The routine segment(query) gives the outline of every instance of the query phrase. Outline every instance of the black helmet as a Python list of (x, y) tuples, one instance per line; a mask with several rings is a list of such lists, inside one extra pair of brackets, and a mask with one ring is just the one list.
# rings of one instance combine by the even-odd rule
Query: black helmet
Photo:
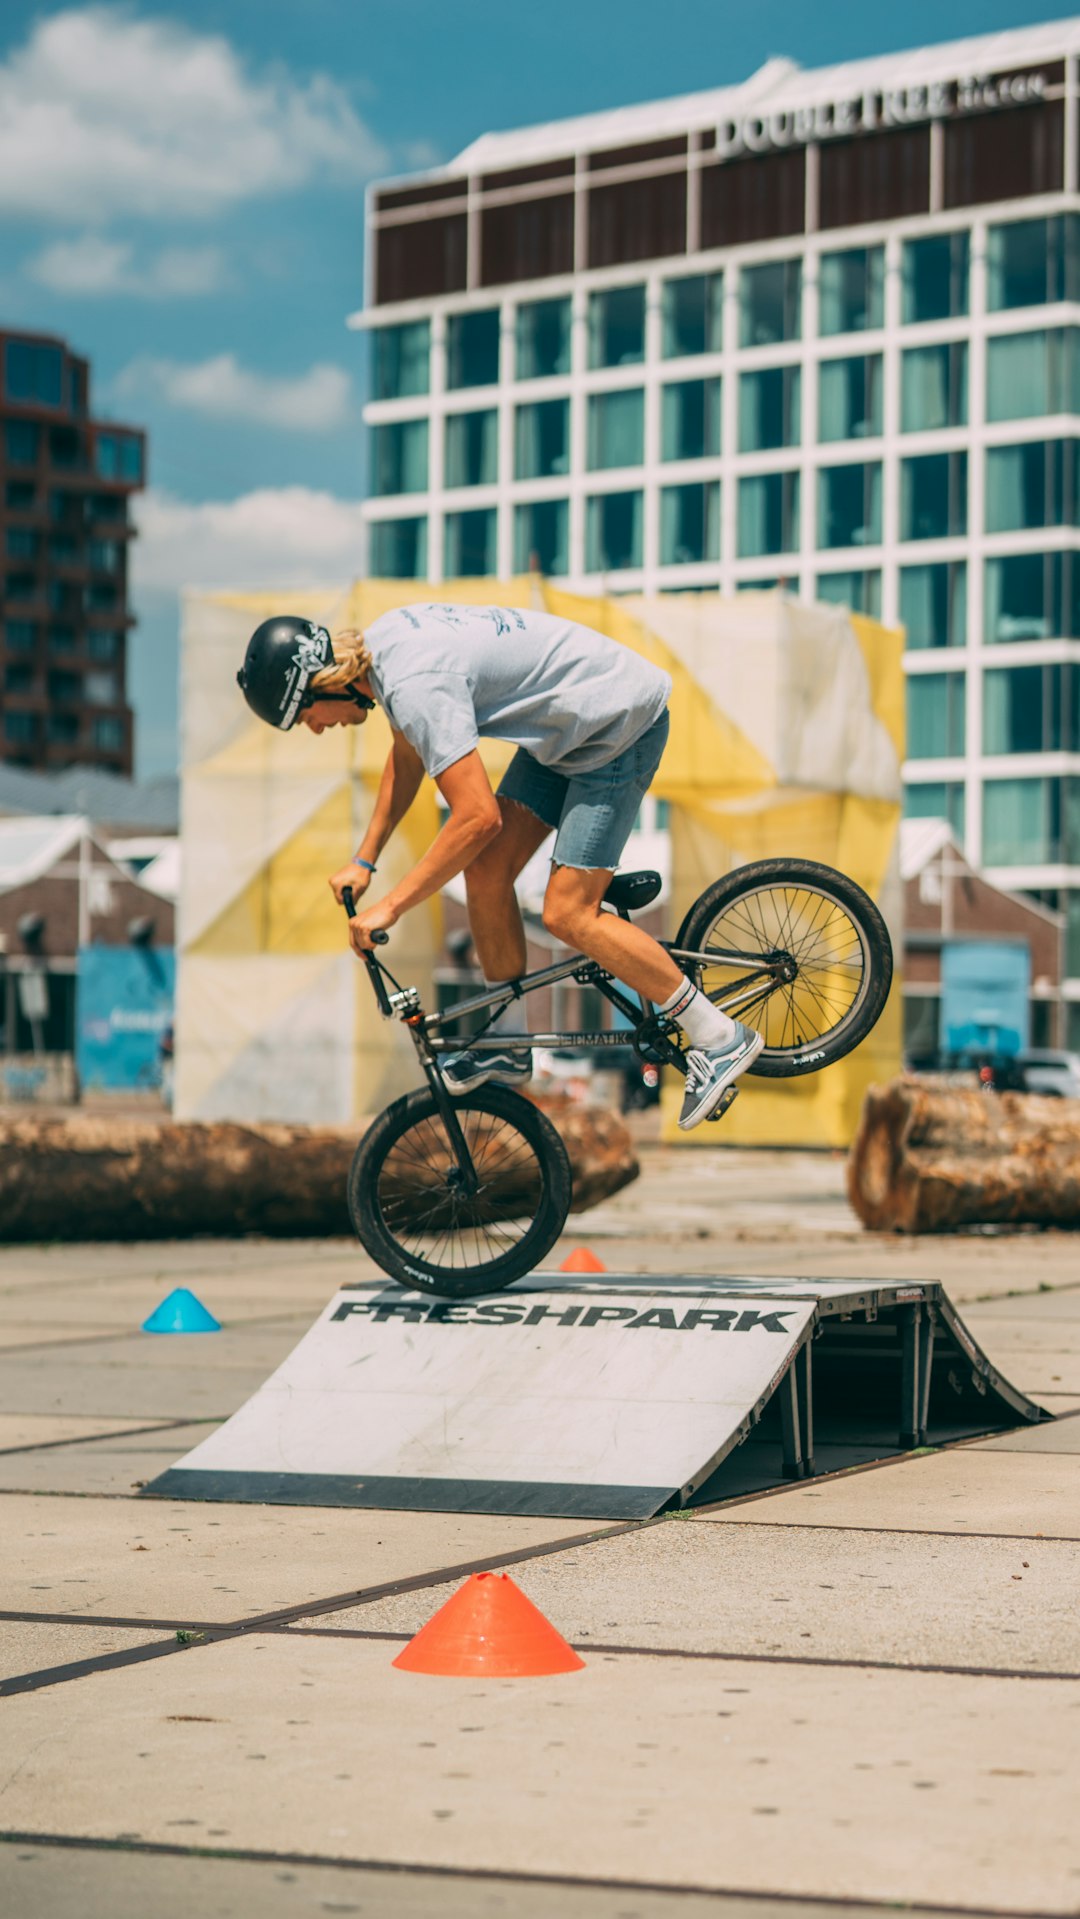
[(251, 636), (237, 680), (252, 711), (261, 719), (280, 730), (290, 730), (301, 712), (320, 698), (355, 703), (370, 709), (375, 704), (355, 687), (342, 692), (311, 692), (310, 683), (321, 670), (335, 664), (329, 631), (307, 620), (291, 616), (278, 616), (264, 621)]

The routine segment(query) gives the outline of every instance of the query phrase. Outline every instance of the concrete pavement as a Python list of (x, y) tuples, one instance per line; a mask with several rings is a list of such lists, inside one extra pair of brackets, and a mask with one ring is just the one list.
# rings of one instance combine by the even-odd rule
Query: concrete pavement
[[(13, 1249), (0, 1256), (0, 1677), (6, 1684), (0, 1776), (0, 1907), (22, 1919), (322, 1912), (668, 1918), (668, 1914), (810, 1915), (910, 1904), (927, 1910), (1067, 1914), (1080, 1908), (1080, 1830), (1075, 1815), (1080, 1728), (1080, 1379), (1080, 1241), (1066, 1234), (982, 1235), (912, 1244), (865, 1235), (847, 1210), (837, 1157), (651, 1150), (639, 1184), (578, 1221), (555, 1257), (584, 1242), (620, 1271), (940, 1277), (1000, 1369), (1061, 1421), (642, 1526), (134, 1501), (134, 1493), (242, 1401), (293, 1346), (336, 1285), (377, 1275), (351, 1244), (276, 1241)], [(488, 1682), (423, 1679), (393, 1671), (392, 1655), (472, 1567), (501, 1563), (587, 1659), (585, 1671), (551, 1680)], [(137, 1327), (174, 1284), (189, 1284), (225, 1324), (220, 1335), (153, 1340)]]

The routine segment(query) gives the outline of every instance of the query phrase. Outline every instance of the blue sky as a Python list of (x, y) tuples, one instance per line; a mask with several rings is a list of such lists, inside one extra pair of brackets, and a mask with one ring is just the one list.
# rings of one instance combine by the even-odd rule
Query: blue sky
[(140, 620), (130, 674), (142, 774), (172, 770), (176, 756), (177, 585), (285, 583), (346, 577), (363, 483), (360, 420), (364, 374), (363, 341), (344, 322), (361, 301), (363, 187), (367, 179), (446, 161), (480, 133), (740, 81), (775, 53), (811, 66), (1063, 16), (1069, 9), (1026, 9), (1019, 0), (917, 0), (887, 17), (855, 0), (835, 0), (829, 9), (783, 0), (736, 8), (723, 0), (548, 0), (534, 8), (480, 0), (191, 0), (183, 5), (51, 7), (6, 0), (0, 25), (0, 316), (4, 325), (59, 332), (93, 362), (95, 411), (144, 425), (150, 433), (150, 493), (141, 506), (133, 600)]

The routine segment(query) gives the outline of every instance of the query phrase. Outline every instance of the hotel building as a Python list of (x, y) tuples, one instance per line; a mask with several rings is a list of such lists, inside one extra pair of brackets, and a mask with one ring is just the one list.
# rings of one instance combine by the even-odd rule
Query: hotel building
[(905, 783), (908, 814), (948, 819), (975, 867), (1065, 915), (1064, 1006), (1037, 997), (1033, 1043), (1080, 1043), (1080, 19), (811, 71), (774, 59), (741, 85), (479, 138), (445, 169), (372, 188), (368, 202), (366, 304), (352, 322), (372, 332), (366, 565), (372, 574), (430, 580), (541, 569), (583, 591), (658, 592), (771, 586), (864, 611), (907, 628), (909, 731)]

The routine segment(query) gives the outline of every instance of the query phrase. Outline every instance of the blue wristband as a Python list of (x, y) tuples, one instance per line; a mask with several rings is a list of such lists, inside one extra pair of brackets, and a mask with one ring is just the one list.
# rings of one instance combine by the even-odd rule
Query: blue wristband
[(377, 871), (377, 867), (371, 862), (357, 855), (354, 857), (353, 864), (364, 868), (374, 875)]

